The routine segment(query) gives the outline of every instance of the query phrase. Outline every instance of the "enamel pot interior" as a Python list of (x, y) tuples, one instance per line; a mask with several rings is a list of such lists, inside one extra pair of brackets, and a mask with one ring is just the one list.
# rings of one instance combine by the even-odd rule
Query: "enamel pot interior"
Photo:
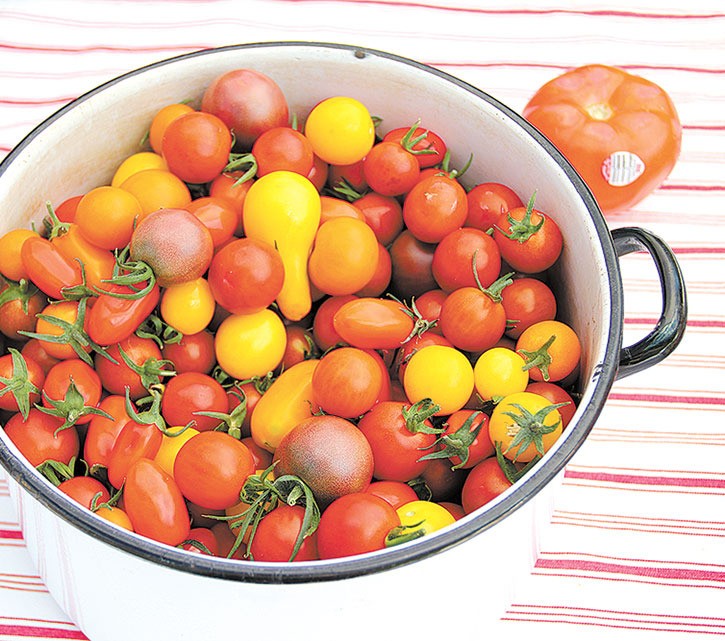
[(363, 101), (374, 115), (382, 117), (381, 132), (421, 120), (423, 125), (442, 135), (452, 152), (451, 167), (462, 167), (473, 153), (464, 184), (491, 181), (509, 184), (525, 202), (535, 189), (538, 208), (551, 214), (561, 228), (566, 244), (554, 278), (562, 319), (573, 326), (581, 338), (583, 349), (580, 378), (581, 403), (573, 420), (556, 445), (526, 477), (492, 503), (449, 528), (419, 540), (381, 552), (325, 563), (276, 564), (242, 563), (188, 554), (118, 529), (77, 506), (43, 480), (0, 431), (0, 458), (18, 484), (56, 515), (112, 547), (182, 571), (238, 581), (265, 583), (315, 582), (369, 574), (417, 561), (460, 543), (494, 526), (532, 498), (561, 471), (588, 433), (601, 410), (617, 371), (622, 330), (620, 274), (611, 236), (591, 194), (576, 173), (549, 142), (515, 113), (481, 90), (430, 67), (383, 52), (340, 45), (289, 42), (242, 45), (198, 52), (148, 66), (113, 80), (64, 107), (27, 136), (0, 165), (0, 232), (42, 219), (46, 201), (55, 203), (109, 182), (117, 165), (137, 150), (154, 113), (168, 103), (190, 100), (197, 107), (204, 89), (220, 73), (245, 66), (268, 74), (283, 88), (292, 112), (303, 116), (320, 100), (333, 95), (348, 95)]

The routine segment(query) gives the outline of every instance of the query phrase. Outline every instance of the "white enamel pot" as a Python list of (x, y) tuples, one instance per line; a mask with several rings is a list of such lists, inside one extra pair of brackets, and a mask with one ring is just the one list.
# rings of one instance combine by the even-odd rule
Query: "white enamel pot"
[[(154, 113), (165, 104), (191, 99), (197, 104), (205, 87), (220, 73), (245, 66), (271, 76), (283, 89), (293, 113), (304, 114), (319, 100), (336, 94), (356, 97), (384, 119), (382, 129), (421, 121), (444, 137), (453, 153), (452, 166), (460, 167), (474, 154), (466, 182), (498, 181), (525, 196), (537, 190), (537, 207), (552, 214), (561, 228), (566, 243), (555, 278), (560, 308), (583, 342), (578, 410), (564, 434), (534, 470), (495, 501), (436, 534), (382, 552), (333, 561), (286, 564), (266, 564), (205, 557), (155, 543), (118, 528), (73, 503), (43, 479), (0, 430), (0, 460), (9, 473), (25, 540), (39, 573), (58, 603), (93, 641), (212, 639), (223, 637), (301, 639), (446, 637), (481, 638), (509, 604), (516, 583), (525, 579), (537, 556), (537, 536), (549, 521), (551, 497), (567, 463), (585, 439), (601, 411), (614, 380), (660, 362), (678, 345), (685, 327), (686, 306), (683, 282), (673, 254), (662, 241), (642, 229), (623, 229), (611, 234), (589, 190), (557, 150), (521, 117), (484, 92), (438, 70), (388, 53), (335, 44), (285, 42), (242, 45), (198, 52), (151, 65), (112, 80), (67, 105), (30, 133), (0, 164), (0, 232), (42, 219), (46, 201), (56, 202), (107, 183), (121, 160), (136, 151)], [(635, 345), (622, 348), (623, 298), (618, 256), (637, 250), (648, 251), (659, 271), (664, 299), (660, 321), (651, 333)], [(465, 588), (460, 582), (478, 575), (486, 578)]]

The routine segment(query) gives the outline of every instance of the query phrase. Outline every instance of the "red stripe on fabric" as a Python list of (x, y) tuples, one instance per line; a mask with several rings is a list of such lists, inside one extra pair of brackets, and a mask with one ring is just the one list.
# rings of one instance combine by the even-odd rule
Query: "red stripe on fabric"
[(21, 531), (13, 530), (0, 530), (0, 538), (7, 539), (22, 539), (23, 537)]
[(570, 570), (640, 576), (673, 580), (690, 580), (720, 582), (725, 582), (725, 571), (704, 570), (693, 568), (684, 568), (641, 566), (576, 559), (551, 559), (539, 558), (536, 562), (535, 567), (541, 569)]
[(633, 474), (618, 474), (606, 472), (587, 472), (567, 468), (565, 471), (565, 478), (570, 479), (576, 479), (600, 481), (619, 483), (664, 486), (690, 487), (711, 488), (725, 488), (725, 479), (704, 478), (653, 476)]
[[(693, 19), (724, 18), (725, 14), (719, 13), (697, 14), (679, 14), (651, 13), (615, 10), (595, 10), (587, 11), (583, 10), (561, 9), (489, 9), (473, 7), (460, 7), (428, 4), (419, 2), (397, 2), (381, 0), (346, 0), (351, 4), (368, 4), (386, 6), (432, 9), (464, 13), (472, 13), (488, 15), (548, 15), (552, 14), (573, 15), (600, 17), (650, 18), (657, 19)], [(277, 0), (280, 1), (297, 3), (309, 0)], [(340, 0), (318, 0), (318, 2), (335, 2), (339, 4)]]
[(681, 403), (697, 405), (708, 404), (721, 405), (725, 405), (725, 398), (711, 397), (682, 396), (676, 395), (625, 393), (620, 393), (614, 392), (609, 395), (609, 399), (614, 400), (637, 401), (651, 401), (667, 403)]
[(50, 627), (15, 625), (0, 624), (0, 635), (15, 636), (30, 638), (74, 639), (89, 640), (80, 630), (70, 630), (58, 629)]

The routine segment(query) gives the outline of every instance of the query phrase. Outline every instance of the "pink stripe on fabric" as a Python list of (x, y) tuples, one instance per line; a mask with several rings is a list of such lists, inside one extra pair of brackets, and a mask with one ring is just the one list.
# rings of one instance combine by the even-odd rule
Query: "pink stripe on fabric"
[(725, 570), (706, 570), (694, 568), (682, 568), (639, 565), (635, 566), (621, 563), (616, 563), (578, 559), (557, 559), (539, 558), (534, 566), (539, 569), (569, 570), (630, 575), (673, 580), (694, 580), (708, 582), (725, 583)]
[(12, 530), (0, 530), (0, 539), (23, 539), (22, 531)]
[(567, 468), (565, 471), (565, 478), (570, 479), (579, 479), (601, 481), (630, 484), (639, 484), (661, 486), (716, 488), (718, 489), (725, 488), (725, 479), (681, 477), (651, 476), (640, 474), (621, 474), (606, 472), (589, 472)]

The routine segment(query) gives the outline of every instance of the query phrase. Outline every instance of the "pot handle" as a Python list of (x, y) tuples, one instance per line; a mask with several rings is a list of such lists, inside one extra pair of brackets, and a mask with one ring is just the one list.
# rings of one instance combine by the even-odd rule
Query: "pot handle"
[(621, 348), (619, 367), (616, 377), (620, 379), (650, 367), (664, 360), (679, 344), (685, 331), (687, 314), (687, 304), (684, 280), (678, 263), (674, 254), (667, 244), (657, 236), (641, 228), (625, 228), (612, 229), (612, 236), (616, 253), (620, 257), (636, 251), (646, 251), (654, 261), (660, 280), (663, 304), (661, 315), (655, 327), (647, 336), (630, 346)]

